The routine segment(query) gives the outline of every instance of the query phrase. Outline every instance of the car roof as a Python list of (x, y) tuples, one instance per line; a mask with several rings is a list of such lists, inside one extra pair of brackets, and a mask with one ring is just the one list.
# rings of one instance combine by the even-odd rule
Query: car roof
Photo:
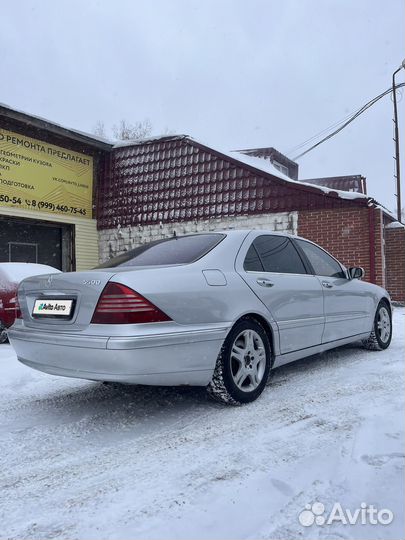
[(209, 234), (225, 234), (231, 236), (242, 235), (240, 234), (246, 235), (253, 232), (257, 233), (281, 236), (285, 236), (299, 239), (308, 240), (300, 236), (292, 234), (286, 231), (276, 231), (269, 229), (259, 229), (253, 228), (249, 229), (248, 228), (244, 229), (218, 229), (206, 231), (201, 231), (192, 233), (188, 233), (183, 235), (178, 235), (178, 237), (185, 236)]

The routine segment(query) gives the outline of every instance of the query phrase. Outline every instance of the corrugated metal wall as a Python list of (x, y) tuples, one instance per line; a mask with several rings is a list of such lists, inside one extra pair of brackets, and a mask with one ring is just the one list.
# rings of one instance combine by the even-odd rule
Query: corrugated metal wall
[(242, 215), (253, 215), (292, 211), (315, 208), (331, 208), (366, 204), (366, 200), (352, 201), (330, 196), (314, 188), (294, 182), (286, 182), (271, 175), (252, 168), (186, 137), (175, 136), (127, 145), (113, 149), (100, 176), (97, 204), (98, 226), (99, 230), (121, 227), (221, 218)]
[(96, 220), (90, 219), (80, 219), (68, 216), (48, 214), (41, 212), (36, 212), (5, 207), (0, 207), (0, 215), (53, 222), (58, 223), (73, 224), (75, 229), (74, 233), (75, 241), (76, 269), (78, 271), (92, 268), (98, 264), (98, 237), (96, 224)]

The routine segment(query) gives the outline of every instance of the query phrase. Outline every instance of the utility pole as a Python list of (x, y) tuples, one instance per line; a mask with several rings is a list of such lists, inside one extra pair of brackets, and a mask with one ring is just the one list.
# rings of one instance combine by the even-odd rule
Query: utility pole
[(397, 106), (396, 89), (395, 76), (401, 69), (405, 68), (405, 59), (399, 68), (393, 73), (392, 78), (392, 91), (393, 95), (394, 115), (393, 121), (394, 123), (395, 160), (396, 164), (396, 172), (395, 176), (396, 180), (397, 212), (397, 218), (400, 223), (402, 220), (401, 211), (402, 213), (401, 202), (401, 192), (400, 169), (400, 156), (399, 137), (398, 114)]

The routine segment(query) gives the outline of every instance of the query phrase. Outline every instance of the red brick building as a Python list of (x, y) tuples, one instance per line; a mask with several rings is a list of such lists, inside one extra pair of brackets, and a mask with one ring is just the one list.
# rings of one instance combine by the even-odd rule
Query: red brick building
[[(305, 182), (295, 181), (280, 171), (288, 172), (289, 160), (273, 149), (260, 149), (262, 156), (254, 150), (245, 150), (238, 152), (223, 152), (200, 143), (187, 136), (167, 136), (134, 143), (123, 143), (115, 146), (106, 154), (100, 171), (97, 193), (97, 218), (99, 233), (100, 260), (104, 260), (117, 253), (129, 249), (146, 241), (170, 235), (210, 229), (227, 228), (263, 228), (288, 231), (310, 239), (318, 243), (347, 265), (359, 265), (365, 268), (367, 280), (387, 287), (394, 300), (405, 302), (405, 229), (391, 214), (360, 189), (344, 191), (334, 189), (323, 179), (323, 185), (315, 185), (316, 179)], [(277, 156), (277, 165), (272, 163), (271, 156)]]

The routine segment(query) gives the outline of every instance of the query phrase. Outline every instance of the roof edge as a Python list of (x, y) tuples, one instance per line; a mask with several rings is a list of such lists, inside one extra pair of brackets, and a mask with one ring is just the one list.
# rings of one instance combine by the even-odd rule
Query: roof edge
[[(367, 206), (370, 198), (363, 194), (334, 190), (295, 180), (289, 178), (281, 173), (278, 175), (256, 166), (248, 163), (242, 159), (238, 159), (238, 157), (230, 155), (229, 153), (218, 150), (187, 136), (185, 138), (195, 145), (210, 151), (222, 158), (230, 161), (239, 166), (243, 166), (255, 174), (259, 173), (268, 177), (283, 185), (288, 184), (293, 188), (313, 193), (321, 194), (329, 197), (345, 199), (354, 202), (358, 202), (363, 201)], [(257, 160), (261, 158), (253, 158)]]
[(152, 144), (155, 142), (160, 141), (158, 142), (164, 141), (163, 142), (171, 140), (180, 140), (188, 138), (192, 139), (190, 136), (183, 134), (178, 134), (176, 135), (161, 135), (153, 136), (138, 140), (122, 140), (112, 143), (112, 149), (124, 148), (126, 147), (137, 146), (145, 144)]
[(41, 117), (29, 114), (11, 107), (5, 104), (0, 103), (0, 116), (32, 127), (46, 131), (53, 134), (79, 142), (100, 150), (110, 150), (114, 146), (112, 142), (106, 139), (57, 124)]

